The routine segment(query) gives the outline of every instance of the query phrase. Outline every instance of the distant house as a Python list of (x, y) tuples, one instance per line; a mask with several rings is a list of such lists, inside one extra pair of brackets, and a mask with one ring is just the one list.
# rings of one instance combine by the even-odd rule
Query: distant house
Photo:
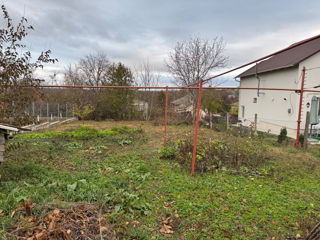
[(192, 107), (192, 96), (190, 95), (186, 95), (182, 97), (178, 99), (177, 99), (171, 103), (173, 107), (175, 112), (180, 113), (188, 112), (187, 108), (188, 109), (191, 105)]
[[(240, 79), (240, 87), (267, 88), (282, 88), (301, 89), (301, 75), (304, 65), (307, 70), (304, 87), (308, 89), (313, 89), (319, 86), (320, 82), (320, 34), (318, 38), (280, 53), (266, 60), (261, 62), (245, 71), (238, 76)], [(244, 90), (239, 90), (239, 108), (238, 117), (243, 125), (250, 125), (254, 120), (255, 113), (258, 117), (258, 130), (279, 134), (281, 127), (286, 127), (288, 131), (288, 136), (295, 137), (297, 125), (299, 102), (300, 95), (294, 92), (284, 91), (245, 90)], [(310, 111), (313, 125), (319, 123), (319, 105), (320, 93), (305, 93), (302, 108), (302, 118), (301, 127), (304, 128), (305, 124), (306, 112)]]
[(136, 110), (143, 113), (143, 117), (145, 118), (147, 116), (148, 112), (149, 106), (148, 102), (136, 99), (133, 102), (133, 106), (134, 106)]
[[(191, 115), (192, 117), (194, 113), (194, 106), (192, 100), (192, 96), (188, 94), (172, 102), (171, 105), (172, 105), (175, 112), (180, 113), (186, 113)], [(201, 109), (200, 112), (200, 118), (203, 119), (205, 118), (207, 114), (206, 113), (205, 111)]]

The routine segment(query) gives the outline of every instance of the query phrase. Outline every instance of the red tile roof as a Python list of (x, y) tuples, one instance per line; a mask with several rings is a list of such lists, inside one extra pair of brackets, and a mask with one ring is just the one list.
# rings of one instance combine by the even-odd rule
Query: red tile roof
[[(320, 34), (319, 37), (313, 40), (278, 54), (273, 56), (268, 59), (261, 62), (245, 71), (236, 77), (244, 77), (253, 75), (257, 73), (262, 73), (280, 69), (296, 66), (298, 64), (302, 61), (320, 51)], [(299, 42), (290, 45), (293, 46), (299, 43)]]

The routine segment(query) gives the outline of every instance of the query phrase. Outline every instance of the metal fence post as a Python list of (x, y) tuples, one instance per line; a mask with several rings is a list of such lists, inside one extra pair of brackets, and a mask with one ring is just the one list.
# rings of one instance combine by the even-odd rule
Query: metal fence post
[(197, 146), (198, 127), (199, 126), (200, 112), (201, 101), (202, 91), (202, 89), (203, 81), (204, 80), (200, 79), (199, 89), (198, 98), (198, 102), (196, 116), (195, 130), (194, 137), (194, 146), (193, 150), (192, 167), (191, 173), (192, 177), (194, 175), (195, 165), (196, 154)]
[(60, 106), (58, 102), (58, 122), (60, 119)]
[(230, 115), (228, 111), (226, 114), (226, 123), (227, 131), (229, 129), (230, 125), (229, 126), (230, 120)]
[(47, 104), (47, 121), (49, 121), (49, 103), (47, 102), (46, 106)]
[(32, 102), (32, 114), (33, 118), (35, 114), (35, 104), (36, 103)]
[(165, 120), (164, 135), (164, 147), (166, 147), (166, 143), (167, 131), (167, 116), (168, 100), (168, 86), (166, 86), (166, 91), (165, 106)]

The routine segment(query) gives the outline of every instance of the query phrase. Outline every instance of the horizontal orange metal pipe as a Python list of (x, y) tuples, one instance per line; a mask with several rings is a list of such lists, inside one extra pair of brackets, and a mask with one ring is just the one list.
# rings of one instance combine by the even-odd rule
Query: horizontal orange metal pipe
[[(175, 86), (171, 87), (163, 86), (114, 86), (97, 86), (77, 85), (40, 85), (36, 87), (43, 88), (92, 88), (113, 89), (167, 89), (165, 88), (172, 89), (197, 89), (200, 87), (184, 86)], [(300, 89), (278, 88), (266, 88), (244, 87), (225, 87), (222, 86), (218, 87), (202, 87), (202, 89), (206, 89), (227, 90), (264, 90), (268, 91), (271, 90), (280, 91), (291, 91), (300, 92)], [(17, 87), (31, 88), (35, 86), (21, 85), (17, 85)], [(313, 92), (320, 92), (320, 90), (306, 90), (304, 91)], [(15, 86), (6, 86), (9, 88)]]

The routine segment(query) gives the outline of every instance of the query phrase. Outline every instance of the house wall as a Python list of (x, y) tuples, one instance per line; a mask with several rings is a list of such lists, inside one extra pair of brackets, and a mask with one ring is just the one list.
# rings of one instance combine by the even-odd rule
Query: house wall
[[(320, 52), (302, 61), (299, 65), (299, 72), (301, 73), (304, 65), (306, 67), (305, 82), (304, 88), (310, 90), (320, 90), (320, 88), (313, 88), (316, 86), (320, 85), (320, 68), (316, 68), (320, 66)], [(320, 97), (320, 93), (309, 93), (305, 92), (304, 95), (301, 115), (302, 123), (302, 125), (303, 129), (305, 125), (306, 113), (308, 111), (310, 111), (310, 106), (308, 109), (307, 104), (308, 103), (309, 103), (311, 107), (311, 100), (313, 96)]]
[[(281, 128), (286, 126), (289, 136), (295, 138), (296, 134), (298, 114), (299, 102), (300, 95), (294, 92), (282, 91), (261, 91), (258, 97), (257, 90), (239, 90), (239, 120), (241, 120), (244, 125), (250, 125), (254, 120), (254, 116), (257, 112), (258, 118), (258, 130), (279, 134)], [(259, 74), (261, 88), (288, 88), (301, 89), (301, 76), (303, 65), (308, 69), (316, 67), (320, 67), (320, 52), (299, 63), (299, 66), (274, 71), (267, 73), (263, 73)], [(309, 89), (320, 84), (320, 69), (314, 69), (312, 70), (307, 70), (305, 78), (305, 89)], [(310, 93), (305, 93), (302, 108), (301, 129), (304, 130), (306, 111), (311, 110), (307, 108), (308, 101), (311, 105), (311, 100), (314, 95), (320, 97), (320, 94)], [(258, 87), (258, 79), (254, 76), (250, 76), (241, 78), (240, 87)], [(257, 103), (252, 102), (254, 98), (257, 98)], [(243, 105), (245, 108), (244, 115), (243, 117)], [(291, 108), (291, 113), (287, 112)]]
[[(287, 127), (289, 136), (294, 135), (294, 130), (297, 124), (297, 106), (298, 96), (295, 92), (279, 91), (259, 91), (259, 97), (257, 91), (258, 90), (239, 90), (239, 120), (241, 120), (243, 124), (247, 126), (254, 122), (254, 117), (256, 113), (258, 116), (258, 130), (279, 134), (281, 127)], [(298, 79), (298, 67), (294, 67), (275, 71), (268, 73), (259, 74), (260, 80), (260, 88), (298, 88), (299, 84)], [(241, 78), (240, 87), (258, 87), (258, 80), (254, 75), (249, 77)], [(254, 103), (254, 98), (256, 98), (258, 102)], [(243, 111), (243, 105), (244, 107), (244, 114)], [(290, 108), (290, 112), (288, 112)]]

